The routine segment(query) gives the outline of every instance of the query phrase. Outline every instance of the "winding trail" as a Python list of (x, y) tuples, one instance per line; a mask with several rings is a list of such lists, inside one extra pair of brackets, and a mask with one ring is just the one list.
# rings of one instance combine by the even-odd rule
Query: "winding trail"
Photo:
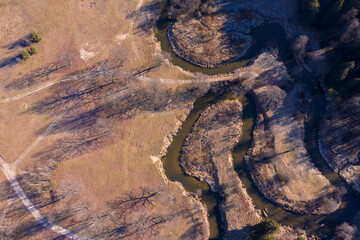
[[(77, 240), (83, 239), (66, 229), (54, 224), (48, 222), (38, 209), (34, 206), (21, 187), (17, 179), (16, 174), (16, 170), (18, 166), (28, 153), (43, 139), (48, 135), (58, 122), (59, 122), (72, 106), (76, 105), (78, 103), (74, 103), (64, 109), (52, 123), (43, 133), (43, 134), (36, 139), (17, 159), (12, 166), (5, 161), (0, 155), (0, 164), (1, 168), (10, 184), (11, 187), (22, 201), (25, 206), (30, 212), (37, 221), (44, 227), (64, 236)], [(90, 81), (87, 81), (81, 90), (81, 92), (85, 90)], [(7, 207), (4, 211), (3, 215), (6, 215)], [(8, 202), (7, 208), (11, 202)]]
[[(16, 174), (16, 170), (18, 166), (24, 158), (41, 140), (47, 136), (54, 127), (63, 117), (72, 106), (68, 106), (52, 123), (44, 132), (44, 133), (35, 140), (19, 157), (14, 163), (12, 167), (0, 156), (0, 166), (10, 184), (10, 187), (14, 190), (25, 206), (33, 216), (37, 222), (46, 228), (54, 232), (72, 239), (76, 240), (85, 239), (80, 237), (68, 230), (60, 226), (48, 222), (46, 218), (41, 214), (40, 210), (35, 207), (25, 193), (18, 182)], [(89, 74), (84, 74), (56, 80), (49, 82), (23, 93), (13, 97), (1, 100), (0, 99), (0, 104), (14, 101), (42, 90), (61, 82), (71, 81), (78, 80), (84, 78), (89, 78), (101, 75), (111, 74), (107, 71), (97, 71)], [(4, 219), (9, 207), (14, 199), (10, 198), (2, 214), (1, 221), (2, 223)], [(137, 12), (143, 4), (143, 0), (139, 0), (139, 1), (136, 7)], [(134, 16), (130, 21), (131, 27), (134, 23), (136, 16)], [(84, 86), (81, 91), (83, 91), (90, 82), (89, 79)], [(127, 74), (129, 73), (119, 71), (115, 73), (122, 74)]]
[(4, 159), (0, 156), (0, 164), (1, 168), (9, 182), (11, 187), (17, 194), (25, 206), (30, 212), (37, 221), (39, 223), (44, 227), (53, 231), (59, 234), (75, 240), (80, 239), (78, 240), (83, 239), (66, 229), (60, 226), (53, 224), (52, 224), (46, 220), (46, 219), (41, 213), (32, 203), (23, 190), (20, 185), (16, 177), (16, 174), (14, 170), (12, 170), (10, 166), (6, 163)]
[(41, 140), (47, 136), (54, 127), (62, 118), (67, 112), (69, 108), (67, 108), (57, 117), (49, 127), (45, 130), (43, 134), (38, 137), (27, 149), (20, 155), (14, 163), (14, 165), (13, 167), (15, 172), (22, 160)]
[[(58, 225), (50, 223), (32, 203), (18, 182), (16, 174), (16, 170), (20, 163), (33, 148), (47, 136), (54, 127), (63, 117), (72, 106), (69, 106), (60, 114), (44, 132), (44, 133), (35, 140), (16, 160), (13, 164), (8, 164), (0, 155), (0, 166), (10, 184), (11, 187), (38, 223), (44, 227), (56, 233), (69, 238), (77, 240), (83, 239), (70, 231)], [(97, 71), (85, 74), (76, 75), (51, 81), (22, 93), (15, 96), (0, 100), (0, 104), (12, 102), (33, 94), (48, 88), (59, 83), (84, 79), (100, 76), (110, 75), (114, 76), (121, 75), (134, 78), (140, 81), (151, 82), (159, 82), (165, 84), (187, 84), (206, 83), (235, 80), (241, 77), (240, 71), (234, 71), (233, 73), (215, 77), (208, 77), (201, 79), (180, 80), (170, 79), (161, 79), (151, 78), (124, 71), (105, 70), (103, 71)], [(12, 203), (13, 199), (10, 198), (2, 215), (2, 220), (4, 219), (8, 209)], [(129, 31), (132, 32), (133, 27), (137, 14), (129, 21)], [(143, 4), (143, 0), (139, 0), (135, 10), (138, 11)], [(86, 87), (90, 80), (85, 85), (83, 89)]]
[[(243, 71), (237, 70), (232, 73), (215, 77), (209, 77), (198, 79), (181, 80), (157, 78), (152, 78), (124, 71), (105, 70), (103, 71), (97, 71), (85, 74), (77, 75), (70, 77), (54, 80), (15, 96), (0, 100), (0, 104), (12, 102), (46, 89), (56, 84), (64, 82), (90, 78), (98, 76), (104, 76), (108, 75), (115, 76), (121, 75), (127, 77), (132, 77), (140, 81), (161, 83), (166, 84), (193, 84), (217, 82), (234, 80), (242, 77), (255, 78), (259, 75), (249, 71)], [(5, 175), (10, 183), (11, 188), (13, 189), (36, 220), (44, 227), (57, 233), (68, 237), (71, 239), (82, 239), (68, 230), (60, 226), (49, 223), (41, 213), (31, 202), (21, 187), (16, 177), (16, 170), (20, 163), (33, 148), (47, 136), (54, 127), (62, 118), (67, 112), (70, 107), (68, 107), (60, 114), (44, 132), (44, 133), (35, 140), (16, 160), (12, 165), (6, 163), (4, 159), (0, 156), (0, 165)], [(82, 90), (84, 90), (91, 79), (89, 79)]]
[(51, 81), (20, 94), (9, 98), (3, 99), (0, 100), (0, 104), (2, 103), (6, 103), (18, 100), (22, 98), (50, 87), (58, 83), (70, 81), (81, 80), (79, 79), (94, 77), (102, 75), (110, 74), (112, 71), (95, 71), (97, 72), (93, 72), (86, 74), (77, 75), (70, 77), (64, 78)]

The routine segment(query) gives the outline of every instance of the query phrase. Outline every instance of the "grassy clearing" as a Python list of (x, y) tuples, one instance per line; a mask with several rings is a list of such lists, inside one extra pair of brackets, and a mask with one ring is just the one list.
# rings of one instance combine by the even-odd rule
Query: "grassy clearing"
[[(149, 157), (159, 154), (164, 143), (165, 136), (174, 129), (179, 116), (185, 113), (186, 105), (182, 105), (174, 110), (154, 112), (149, 110), (138, 111), (135, 118), (112, 123), (112, 136), (98, 147), (81, 154), (68, 156), (49, 154), (45, 151), (79, 137), (80, 132), (52, 132), (30, 151), (22, 161), (17, 172), (24, 190), (50, 221), (93, 236), (108, 230), (106, 237), (118, 226), (107, 219), (103, 223), (103, 229), (95, 230), (94, 224), (78, 229), (81, 225), (107, 214), (112, 209), (109, 204), (133, 191), (137, 193), (142, 189), (149, 189), (157, 193), (152, 204), (143, 209), (135, 209), (129, 216), (130, 220), (142, 219), (149, 221), (138, 223), (139, 226), (146, 226), (153, 216), (162, 221), (149, 238), (178, 239), (187, 232), (191, 232), (201, 217), (191, 210), (193, 206), (189, 199), (184, 196), (177, 185), (166, 185)], [(5, 0), (0, 7), (0, 34), (4, 37), (0, 38), (0, 64), (5, 65), (0, 70), (0, 98), (8, 98), (28, 91), (49, 82), (74, 73), (81, 74), (86, 68), (105, 59), (117, 66), (123, 61), (123, 69), (134, 72), (150, 68), (162, 61), (154, 39), (149, 33), (144, 35), (138, 31), (136, 20), (134, 26), (129, 25), (131, 14), (137, 5), (137, 1), (75, 1), (40, 0), (30, 3)], [(81, 79), (71, 84), (63, 83), (55, 85), (10, 103), (2, 103), (0, 109), (0, 153), (8, 163), (15, 161), (46, 129), (67, 105), (62, 103), (59, 108), (41, 111), (28, 111), (38, 103), (61, 92), (71, 91), (85, 85), (85, 81)], [(39, 52), (22, 64), (7, 64), (7, 60), (18, 56), (23, 39), (34, 30), (41, 33), (42, 40), (34, 45)], [(30, 231), (31, 216), (26, 216), (9, 232), (24, 239), (50, 239), (58, 237), (47, 231)], [(162, 62), (159, 69), (155, 68), (148, 73), (150, 76), (177, 79), (187, 77), (180, 70)], [(18, 210), (13, 209), (7, 222), (17, 221)], [(89, 99), (82, 102), (84, 108), (91, 107), (94, 103)], [(52, 202), (54, 196), (68, 196), (56, 202)], [(71, 111), (65, 117), (70, 117), (77, 112)], [(98, 64), (94, 70), (101, 70), (102, 65)], [(97, 124), (102, 125), (100, 117)], [(68, 212), (75, 213), (69, 217)], [(144, 1), (144, 5), (151, 1)], [(73, 188), (77, 193), (72, 193)], [(60, 163), (55, 162), (65, 160)]]
[(38, 115), (34, 113), (26, 113), (31, 107), (34, 102), (48, 95), (46, 92), (41, 92), (39, 95), (26, 97), (18, 101), (5, 104), (1, 104), (0, 111), (1, 120), (0, 121), (0, 152), (6, 162), (14, 162), (21, 154), (26, 149), (32, 144), (40, 134), (41, 130), (49, 126), (56, 117), (49, 115)]

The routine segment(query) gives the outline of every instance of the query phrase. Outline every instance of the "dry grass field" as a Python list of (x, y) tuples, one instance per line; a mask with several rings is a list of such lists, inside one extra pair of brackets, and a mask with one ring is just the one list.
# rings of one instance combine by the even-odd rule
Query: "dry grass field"
[[(104, 73), (112, 71), (124, 71), (134, 73), (158, 66), (147, 73), (153, 78), (187, 78), (187, 74), (165, 61), (153, 36), (150, 29), (144, 29), (140, 26), (158, 14), (151, 1), (86, 0), (76, 1), (39, 0), (33, 1), (5, 0), (0, 2), (0, 107), (0, 154), (11, 169), (16, 171), (19, 182), (27, 196), (49, 222), (67, 228), (82, 237), (116, 239), (120, 236), (125, 239), (188, 239), (189, 234), (198, 233), (205, 218), (199, 209), (194, 209), (194, 199), (185, 196), (177, 185), (165, 183), (150, 157), (159, 155), (164, 144), (165, 136), (172, 132), (191, 104), (201, 92), (160, 86), (143, 84), (128, 76), (116, 76)], [(5, 176), (1, 176), (1, 194), (0, 211), (2, 239), (61, 239), (65, 238), (39, 225), (19, 199), (6, 203), (15, 194), (10, 192)], [(23, 62), (19, 58), (20, 50), (29, 47), (28, 35), (33, 31), (39, 31), (43, 40), (33, 44), (39, 52)], [(54, 81), (73, 76), (77, 78), (46, 85)], [(93, 75), (101, 71), (105, 74), (100, 76)]]

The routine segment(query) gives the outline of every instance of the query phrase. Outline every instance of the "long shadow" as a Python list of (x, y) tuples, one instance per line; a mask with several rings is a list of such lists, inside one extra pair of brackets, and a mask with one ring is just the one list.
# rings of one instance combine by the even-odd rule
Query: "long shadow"
[[(0, 239), (20, 239), (25, 237), (34, 236), (46, 230), (44, 227), (35, 220), (14, 191), (12, 190), (8, 181), (0, 182), (0, 188), (2, 193), (0, 199), (3, 204), (2, 211), (7, 208), (6, 212), (1, 212), (2, 216), (1, 224), (2, 231), (0, 231)], [(11, 199), (10, 205), (6, 202)]]
[[(328, 238), (324, 237), (324, 239), (328, 239), (334, 232), (335, 226), (344, 222), (345, 221), (350, 222), (356, 213), (356, 211), (359, 207), (359, 201), (354, 194), (347, 194), (343, 200), (345, 202), (338, 211), (326, 216), (306, 215), (298, 214), (283, 210), (283, 209), (267, 199), (263, 195), (255, 185), (245, 160), (244, 157), (252, 143), (252, 137), (254, 125), (256, 121), (255, 103), (253, 98), (249, 95), (248, 99), (249, 103), (244, 103), (244, 115), (243, 134), (238, 144), (233, 151), (234, 167), (244, 185), (245, 185), (247, 192), (254, 202), (256, 207), (261, 210), (265, 210), (270, 217), (283, 224), (294, 227), (299, 227), (306, 230), (308, 234), (316, 233), (323, 236), (328, 234)], [(336, 182), (332, 183), (337, 187)], [(313, 157), (310, 152), (308, 153)], [(322, 170), (321, 166), (319, 169)], [(349, 196), (350, 202), (348, 199)]]
[(329, 216), (329, 224), (334, 225), (338, 225), (344, 222), (351, 222), (354, 217), (356, 213), (360, 211), (360, 200), (355, 192), (345, 181), (340, 178), (338, 174), (333, 171), (322, 156), (319, 150), (318, 142), (319, 132), (319, 125), (325, 113), (326, 109), (324, 108), (325, 102), (324, 96), (322, 92), (319, 87), (318, 87), (313, 95), (313, 99), (312, 103), (310, 107), (310, 112), (309, 121), (306, 122), (305, 131), (305, 142), (308, 152), (311, 157), (312, 161), (315, 165), (321, 172), (331, 183), (333, 185), (339, 189), (345, 191), (345, 194), (342, 200), (342, 203), (339, 210)]
[[(12, 43), (5, 46), (8, 50), (12, 50), (25, 48), (31, 46), (30, 35), (28, 35)], [(6, 67), (11, 67), (21, 62), (21, 57), (18, 53), (18, 55), (8, 58), (4, 59), (5, 60), (0, 61), (0, 69)]]
[(17, 49), (18, 48), (25, 48), (30, 46), (31, 44), (31, 38), (30, 40), (31, 35), (29, 35), (31, 34), (27, 35), (15, 41), (14, 42), (7, 45), (4, 47), (7, 48), (9, 50)]
[(125, 17), (128, 19), (135, 19), (136, 26), (135, 30), (136, 30), (135, 34), (142, 35), (147, 35), (151, 34), (151, 29), (156, 25), (158, 17), (164, 12), (162, 11), (166, 11), (165, 7), (166, 3), (158, 0), (159, 1), (152, 1), (148, 3), (146, 3), (142, 6), (136, 11), (132, 12)]
[(17, 56), (9, 58), (6, 59), (0, 62), (0, 69), (6, 67), (10, 67), (19, 63), (20, 61), (21, 63), (20, 57), (18, 54)]
[[(14, 90), (23, 89), (27, 87), (33, 86), (35, 84), (46, 81), (47, 79), (48, 81), (51, 76), (51, 74), (57, 73), (61, 70), (65, 70), (69, 65), (70, 67), (70, 62), (66, 61), (58, 61), (48, 65), (45, 67), (38, 68), (34, 70), (30, 73), (15, 80), (5, 86), (6, 91), (7, 90)], [(0, 66), (1, 68), (1, 63)]]
[[(86, 89), (80, 89), (85, 85), (84, 81), (70, 82), (62, 85), (62, 91), (55, 90), (52, 96), (46, 98), (46, 99), (36, 103), (33, 107), (23, 113), (33, 113), (42, 114), (46, 113), (55, 114), (60, 114), (64, 109), (69, 108), (66, 115), (54, 128), (52, 133), (57, 133), (63, 131), (73, 132), (77, 130), (85, 129), (89, 129), (97, 123), (97, 119), (103, 118), (104, 119), (118, 121), (131, 118), (135, 115), (137, 110), (157, 112), (176, 110), (179, 103), (187, 102), (190, 99), (194, 99), (199, 93), (199, 88), (196, 86), (191, 86), (187, 88), (179, 88), (174, 91), (166, 88), (161, 85), (153, 85), (143, 86), (133, 79), (126, 77), (118, 77), (116, 78), (99, 76), (88, 79), (88, 83)], [(39, 129), (38, 134), (42, 133), (44, 129)]]
[[(57, 115), (67, 109), (68, 110), (63, 119), (56, 125), (50, 134), (59, 133), (71, 133), (71, 137), (60, 138), (52, 145), (42, 149), (32, 156), (35, 160), (35, 165), (33, 173), (29, 173), (19, 177), (20, 184), (31, 200), (39, 208), (48, 208), (72, 198), (74, 192), (70, 191), (64, 195), (59, 195), (55, 192), (49, 192), (52, 188), (51, 177), (59, 162), (76, 157), (103, 147), (111, 141), (111, 126), (122, 120), (132, 118), (140, 111), (157, 112), (163, 112), (175, 110), (182, 104), (189, 102), (203, 94), (198, 85), (183, 87), (179, 87), (175, 89), (169, 89), (157, 84), (145, 84), (138, 82), (130, 76), (124, 77), (115, 77), (111, 75), (83, 79), (75, 82), (66, 82), (60, 86), (51, 89), (51, 95), (43, 100), (39, 101), (23, 113)], [(127, 222), (115, 229), (108, 229), (100, 234), (99, 238), (105, 237), (109, 239), (119, 239), (119, 237), (132, 239), (136, 236), (140, 237), (144, 234), (156, 234), (160, 226), (171, 219), (166, 216), (145, 216), (141, 221), (133, 221)], [(75, 214), (79, 214), (86, 210), (82, 208), (69, 211), (68, 209), (54, 215), (55, 223), (67, 222)], [(92, 227), (94, 219), (87, 221), (75, 221), (70, 229), (76, 232), (80, 232)], [(42, 183), (41, 189), (47, 189), (48, 195), (44, 202), (43, 192), (35, 190), (40, 186), (33, 186), (29, 183), (38, 183)], [(109, 212), (98, 218), (110, 221)], [(107, 127), (99, 124), (99, 120), (106, 122)], [(40, 129), (36, 134), (42, 134), (45, 129)], [(107, 70), (106, 64), (100, 67)], [(35, 233), (37, 228), (33, 227)]]
[[(193, 219), (193, 214), (196, 209), (180, 209), (171, 214), (155, 213), (152, 211), (154, 204), (158, 199), (162, 192), (157, 192), (151, 189), (139, 188), (127, 193), (108, 203), (105, 209), (97, 212), (95, 218), (84, 203), (78, 202), (77, 197), (78, 191), (64, 196), (55, 192), (56, 201), (50, 198), (43, 198), (38, 199), (35, 195), (42, 195), (46, 192), (52, 191), (41, 186), (31, 187), (33, 183), (39, 182), (36, 176), (32, 174), (32, 179), (27, 181), (22, 180), (27, 176), (19, 176), (20, 183), (25, 192), (35, 206), (41, 211), (52, 208), (51, 212), (45, 216), (50, 222), (64, 227), (76, 234), (84, 235), (93, 239), (142, 239), (145, 237), (155, 237), (163, 227), (165, 223), (179, 217), (184, 217), (190, 221), (194, 221), (194, 226), (201, 227), (195, 223), (199, 220)], [(5, 233), (17, 239), (40, 236), (47, 231), (52, 232), (45, 228), (32, 217), (21, 201), (17, 198), (11, 205), (5, 217), (8, 223), (16, 222)], [(59, 236), (54, 239), (66, 239), (62, 236)], [(6, 200), (6, 196), (2, 196), (1, 201)], [(0, 184), (4, 184), (8, 186), (7, 181)], [(52, 235), (57, 236), (57, 234)]]

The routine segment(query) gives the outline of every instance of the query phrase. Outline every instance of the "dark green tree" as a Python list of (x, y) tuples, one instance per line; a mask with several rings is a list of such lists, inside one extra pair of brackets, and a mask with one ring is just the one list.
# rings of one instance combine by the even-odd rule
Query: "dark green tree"
[(28, 49), (22, 49), (21, 54), (20, 53), (21, 58), (25, 61), (30, 57), (30, 53), (29, 53)]
[(42, 37), (39, 32), (35, 31), (31, 33), (31, 40), (36, 43), (41, 41), (42, 39)]
[(36, 47), (32, 46), (30, 46), (29, 53), (32, 55), (37, 53), (38, 51)]
[(278, 223), (275, 221), (269, 218), (265, 218), (267, 219), (263, 219), (263, 221), (256, 226), (255, 230), (252, 235), (252, 238), (250, 239), (257, 240), (274, 240), (278, 239), (273, 235), (278, 232), (280, 227)]

